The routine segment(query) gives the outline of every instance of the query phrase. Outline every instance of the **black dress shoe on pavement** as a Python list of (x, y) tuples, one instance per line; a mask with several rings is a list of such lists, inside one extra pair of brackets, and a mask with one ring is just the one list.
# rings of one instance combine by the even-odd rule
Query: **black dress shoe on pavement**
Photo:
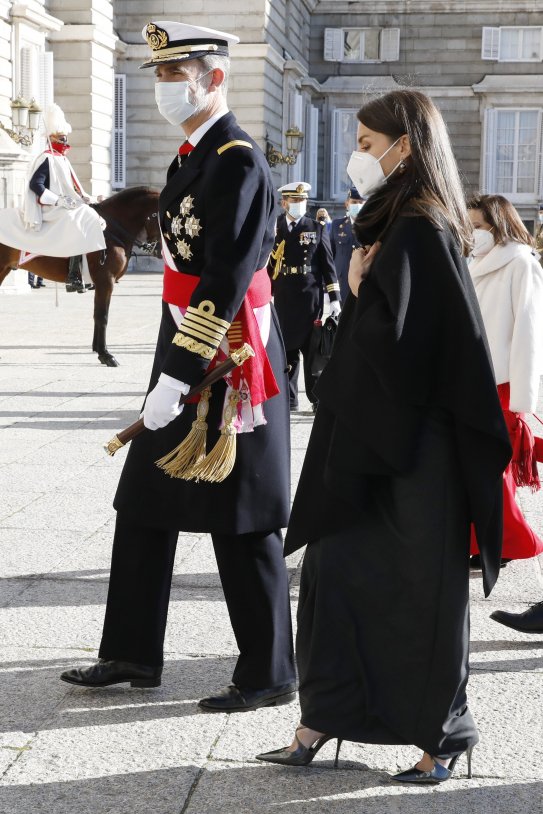
[(240, 688), (234, 685), (230, 685), (219, 691), (216, 695), (207, 697), (200, 700), (198, 706), (205, 711), (222, 712), (249, 711), (268, 706), (277, 706), (289, 703), (296, 698), (296, 686), (293, 682), (268, 689), (256, 689)]
[(102, 659), (88, 667), (76, 668), (63, 672), (60, 677), (65, 682), (79, 686), (90, 687), (105, 687), (116, 684), (129, 682), (132, 687), (147, 688), (160, 686), (162, 668), (121, 661), (110, 661)]
[(539, 602), (532, 606), (522, 613), (518, 614), (500, 610), (494, 611), (490, 616), (490, 618), (504, 625), (517, 631), (526, 633), (543, 634), (543, 602)]

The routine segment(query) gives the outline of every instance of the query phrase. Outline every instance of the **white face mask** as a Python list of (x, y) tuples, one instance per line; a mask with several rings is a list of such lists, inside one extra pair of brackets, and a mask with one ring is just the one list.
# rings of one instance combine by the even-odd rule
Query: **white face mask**
[(400, 137), (378, 158), (366, 152), (353, 151), (347, 166), (347, 172), (353, 184), (362, 196), (368, 195), (380, 188), (402, 163), (400, 160), (387, 177), (385, 175), (380, 162), (397, 143), (401, 137)]
[(479, 257), (487, 254), (495, 247), (495, 240), (491, 231), (479, 228), (475, 228), (473, 231), (474, 246), (472, 252), (473, 257)]
[(288, 209), (289, 215), (295, 219), (297, 219), (305, 215), (307, 208), (307, 204), (304, 200), (300, 202), (292, 202), (288, 204)]
[(353, 219), (355, 219), (362, 208), (363, 205), (360, 203), (352, 203), (348, 205), (348, 210), (349, 216)]
[(189, 86), (196, 83), (210, 72), (209, 71), (196, 79), (192, 81), (172, 82), (159, 82), (155, 83), (155, 98), (159, 112), (169, 123), (175, 126), (180, 125), (188, 119), (198, 111), (198, 105), (189, 99)]

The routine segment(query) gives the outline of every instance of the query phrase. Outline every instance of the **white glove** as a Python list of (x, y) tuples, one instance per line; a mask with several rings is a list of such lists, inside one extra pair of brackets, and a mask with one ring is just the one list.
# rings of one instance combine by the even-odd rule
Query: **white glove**
[(72, 210), (76, 208), (80, 205), (75, 199), (69, 196), (59, 196), (55, 205), (55, 206), (59, 206), (67, 209)]
[(162, 373), (155, 388), (148, 394), (143, 411), (144, 424), (147, 429), (154, 430), (164, 427), (181, 413), (184, 405), (179, 405), (180, 396), (187, 394), (191, 386)]
[(330, 304), (330, 312), (329, 312), (331, 316), (339, 316), (341, 312), (341, 306), (339, 302), (340, 301), (332, 301)]

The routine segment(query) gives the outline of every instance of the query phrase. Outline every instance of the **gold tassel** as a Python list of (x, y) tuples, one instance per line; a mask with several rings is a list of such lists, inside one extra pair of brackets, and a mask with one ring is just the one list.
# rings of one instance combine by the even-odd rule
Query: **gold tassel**
[(207, 434), (208, 427), (206, 420), (209, 408), (209, 399), (211, 395), (211, 388), (207, 387), (202, 392), (197, 408), (197, 416), (188, 435), (177, 447), (155, 462), (157, 466), (166, 472), (170, 477), (180, 479), (190, 479), (189, 472), (193, 466), (205, 459)]
[(208, 455), (197, 463), (189, 472), (185, 479), (191, 479), (217, 483), (224, 481), (232, 471), (236, 460), (236, 438), (237, 432), (234, 425), (234, 419), (237, 415), (237, 405), (240, 399), (239, 392), (234, 390), (230, 395), (223, 416), (224, 425), (219, 439)]

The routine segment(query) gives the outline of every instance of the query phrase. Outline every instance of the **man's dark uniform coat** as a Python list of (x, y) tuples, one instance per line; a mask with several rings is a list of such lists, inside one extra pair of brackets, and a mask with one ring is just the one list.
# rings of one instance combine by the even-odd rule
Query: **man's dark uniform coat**
[(341, 302), (345, 302), (349, 293), (348, 276), (348, 271), (353, 250), (360, 245), (354, 235), (351, 217), (347, 214), (346, 216), (332, 220), (330, 231), (330, 239), (333, 257), (337, 276), (340, 288)]
[[(181, 415), (162, 429), (145, 432), (131, 443), (114, 502), (118, 515), (111, 581), (101, 657), (160, 665), (173, 558), (178, 531), (211, 532), (230, 615), (241, 654), (233, 679), (239, 687), (272, 687), (294, 680), (287, 578), (282, 557), (281, 527), (287, 525), (289, 508), (289, 425), (285, 355), (273, 306), (271, 329), (266, 349), (281, 393), (263, 404), (267, 424), (237, 436), (237, 459), (232, 473), (221, 483), (190, 482), (171, 478), (153, 463), (185, 439), (196, 416), (196, 404), (186, 405)], [(189, 304), (194, 310), (207, 301), (214, 307), (213, 316), (227, 326), (235, 319), (256, 270), (265, 267), (274, 238), (274, 195), (269, 168), (259, 147), (237, 124), (234, 116), (229, 112), (212, 125), (188, 156), (172, 161), (160, 199), (160, 226), (177, 269), (199, 278)], [(171, 344), (178, 329), (165, 302), (149, 387), (151, 391), (162, 372), (191, 385), (203, 379), (210, 360), (204, 343)], [(213, 386), (208, 417), (208, 452), (218, 439), (226, 387), (223, 381)]]
[[(285, 345), (289, 365), (290, 393), (291, 406), (297, 405), (297, 384), (300, 350), (304, 357), (304, 373), (307, 395), (311, 402), (316, 401), (312, 391), (316, 381), (310, 370), (309, 350), (314, 321), (322, 315), (324, 289), (328, 292), (331, 301), (340, 301), (339, 288), (327, 229), (314, 219), (304, 215), (289, 231), (287, 215), (283, 214), (278, 217), (274, 253), (283, 240), (285, 241), (282, 269), (273, 282), (274, 300)], [(307, 273), (289, 273), (291, 268), (308, 269)], [(270, 263), (270, 271), (273, 276), (274, 264), (273, 258)]]

